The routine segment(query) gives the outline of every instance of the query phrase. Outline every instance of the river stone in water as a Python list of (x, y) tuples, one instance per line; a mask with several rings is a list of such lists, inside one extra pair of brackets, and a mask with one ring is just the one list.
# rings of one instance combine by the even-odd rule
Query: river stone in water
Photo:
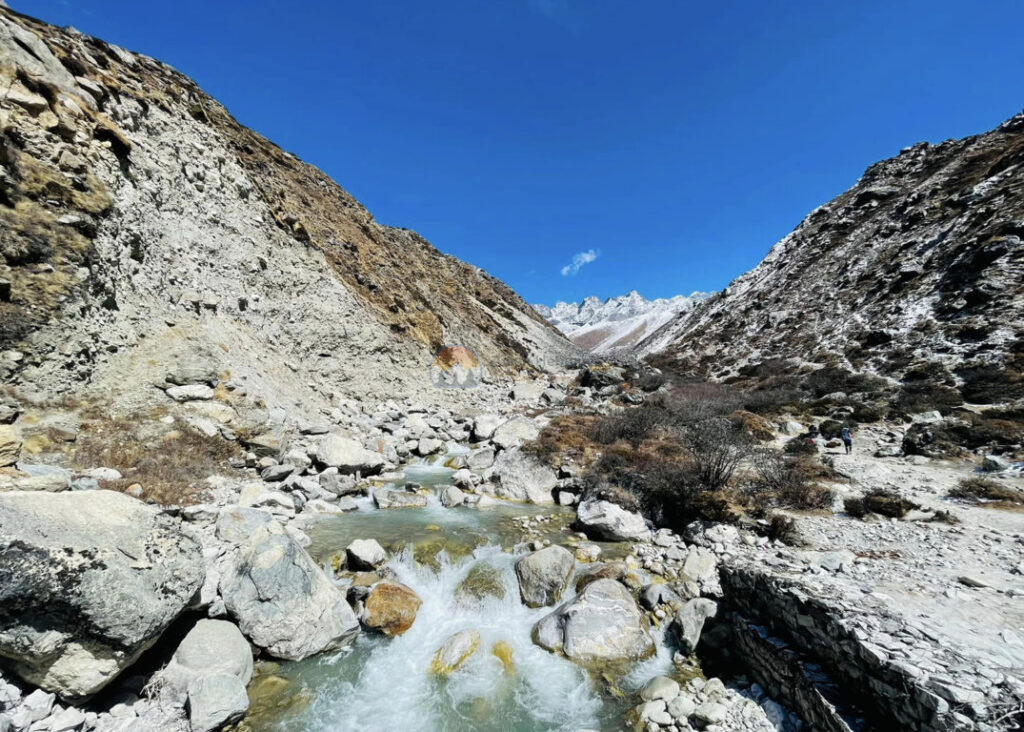
[(534, 641), (551, 652), (561, 650), (571, 660), (583, 664), (647, 658), (655, 651), (655, 645), (648, 631), (648, 623), (629, 591), (619, 582), (609, 579), (600, 579), (588, 585), (579, 595), (539, 621), (534, 628)]
[(97, 692), (153, 644), (168, 625), (183, 611), (204, 581), (201, 543), (180, 522), (120, 492), (96, 490), (64, 493), (10, 492), (0, 494), (0, 606), (5, 609), (0, 624), (0, 655), (8, 660), (7, 666), (27, 681), (71, 700), (86, 697)]
[(241, 548), (219, 585), (228, 612), (236, 618), (243, 633), (255, 644), (273, 656), (289, 660), (300, 660), (317, 653), (344, 647), (359, 631), (358, 621), (341, 592), (333, 585), (305, 551), (277, 523), (257, 531)]
[(560, 600), (568, 585), (574, 566), (574, 558), (568, 550), (560, 546), (553, 545), (532, 553), (519, 559), (515, 565), (515, 569), (523, 602), (530, 607), (539, 607), (551, 605)]
[(198, 678), (214, 674), (226, 674), (236, 677), (244, 687), (251, 680), (253, 671), (252, 653), (249, 644), (236, 626), (229, 621), (201, 618), (179, 645), (170, 662), (160, 674), (163, 690), (170, 691), (172, 699), (185, 694), (191, 682)]
[(427, 497), (422, 494), (399, 489), (389, 489), (382, 488), (374, 490), (374, 500), (379, 509), (404, 508), (424, 508), (427, 504)]
[(475, 630), (462, 630), (450, 636), (436, 653), (431, 664), (430, 673), (440, 676), (447, 676), (460, 667), (478, 648), (481, 638), (479, 632)]
[(506, 590), (499, 569), (487, 563), (479, 563), (472, 567), (465, 578), (457, 587), (455, 593), (456, 600), (461, 604), (467, 605), (482, 603), (487, 597), (504, 598)]
[(557, 477), (554, 470), (525, 454), (518, 448), (503, 451), (490, 471), (491, 481), (495, 483), (494, 492), (497, 496), (511, 500), (540, 504), (554, 504), (553, 490), (557, 484)]
[(440, 503), (446, 508), (452, 508), (461, 505), (465, 500), (465, 493), (456, 486), (453, 485), (445, 487), (440, 496)]
[(401, 583), (389, 581), (384, 581), (376, 584), (370, 591), (363, 603), (362, 622), (368, 627), (390, 636), (400, 635), (407, 631), (413, 624), (422, 601), (414, 590)]
[(650, 533), (643, 518), (639, 514), (626, 510), (611, 502), (598, 500), (589, 500), (581, 503), (577, 510), (577, 525), (591, 538), (613, 541), (633, 541), (647, 538)]
[(360, 539), (352, 542), (346, 549), (347, 567), (353, 570), (372, 570), (378, 568), (387, 561), (387, 553), (375, 539)]

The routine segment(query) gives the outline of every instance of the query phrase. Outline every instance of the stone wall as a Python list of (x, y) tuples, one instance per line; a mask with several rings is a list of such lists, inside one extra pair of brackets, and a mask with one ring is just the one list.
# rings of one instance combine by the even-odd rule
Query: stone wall
[(951, 682), (945, 674), (926, 674), (896, 653), (883, 650), (907, 644), (901, 636), (913, 634), (913, 628), (898, 625), (898, 620), (851, 614), (837, 601), (811, 595), (808, 587), (749, 566), (722, 566), (721, 583), (731, 615), (731, 645), (748, 672), (771, 693), (800, 712), (817, 729), (842, 730), (851, 728), (850, 708), (859, 707), (864, 711), (866, 728), (914, 730), (975, 729), (972, 719), (984, 716), (984, 708), (972, 700), (971, 691)]

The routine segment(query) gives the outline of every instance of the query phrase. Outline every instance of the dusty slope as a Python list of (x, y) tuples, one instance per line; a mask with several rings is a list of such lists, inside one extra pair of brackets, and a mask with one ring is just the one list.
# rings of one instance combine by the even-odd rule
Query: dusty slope
[(684, 363), (724, 378), (776, 358), (833, 365), (900, 378), (913, 370), (960, 387), (966, 400), (986, 403), (1024, 395), (1024, 115), (1018, 115), (989, 133), (934, 145), (921, 143), (869, 168), (854, 187), (811, 213), (793, 232), (774, 246), (762, 263), (691, 314), (684, 314), (640, 345), (653, 350), (664, 347)]
[(162, 63), (0, 8), (0, 164), (0, 280), (0, 343), (0, 377), (28, 391), (110, 390), (124, 400), (157, 375), (175, 352), (197, 350), (215, 353), (224, 371), (255, 380), (262, 398), (286, 405), (333, 391), (394, 396), (416, 394), (427, 387), (426, 372), (435, 350), (449, 342), (471, 346), (495, 379), (556, 360), (569, 344), (508, 287), (476, 268), (441, 253), (413, 232), (379, 225), (363, 207), (325, 175), (242, 126), (189, 79)]

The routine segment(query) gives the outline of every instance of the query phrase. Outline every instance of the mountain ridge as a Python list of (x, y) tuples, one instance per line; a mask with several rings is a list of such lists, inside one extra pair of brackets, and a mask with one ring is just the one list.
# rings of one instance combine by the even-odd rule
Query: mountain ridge
[(876, 374), (904, 382), (923, 382), (934, 388), (958, 390), (965, 400), (987, 402), (1024, 398), (1024, 112), (986, 133), (933, 145), (922, 142), (903, 149), (897, 156), (871, 165), (853, 187), (811, 212), (793, 231), (773, 246), (762, 262), (695, 310), (676, 317), (638, 345), (683, 368), (730, 379), (826, 367)]
[(238, 122), (185, 75), (160, 62), (69, 29), (61, 29), (8, 9), (0, 9), (0, 110), (4, 115), (2, 153), (4, 193), (0, 247), (0, 352), (0, 375), (23, 390), (62, 393), (87, 385), (112, 394), (141, 389), (160, 374), (146, 366), (191, 350), (216, 353), (223, 369), (256, 380), (271, 402), (294, 404), (311, 383), (324, 399), (333, 391), (429, 394), (426, 374), (434, 352), (452, 341), (472, 348), (494, 379), (539, 370), (573, 352), (571, 345), (510, 288), (478, 268), (441, 253), (413, 231), (383, 225), (332, 179)]
[(648, 337), (679, 313), (688, 311), (701, 301), (708, 297), (708, 293), (696, 291), (688, 295), (678, 295), (668, 298), (645, 299), (635, 288), (625, 295), (601, 299), (592, 295), (578, 303), (558, 302), (553, 306), (533, 305), (537, 311), (578, 345), (598, 354), (645, 352), (635, 349), (636, 344)]

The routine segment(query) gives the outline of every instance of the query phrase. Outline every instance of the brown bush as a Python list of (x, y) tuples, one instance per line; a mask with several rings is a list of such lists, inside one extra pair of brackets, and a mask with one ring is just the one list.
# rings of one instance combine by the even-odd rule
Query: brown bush
[(644, 405), (627, 409), (599, 418), (594, 426), (593, 435), (596, 442), (606, 445), (623, 440), (636, 447), (653, 434), (655, 430), (667, 423), (670, 417), (666, 410), (655, 406)]
[(762, 441), (769, 441), (775, 438), (775, 434), (772, 425), (762, 417), (749, 411), (741, 410), (736, 410), (728, 415), (729, 419), (746, 435), (753, 440)]
[(948, 493), (949, 497), (970, 501), (975, 503), (986, 502), (994, 502), (1024, 505), (1024, 492), (990, 479), (979, 477), (964, 478)]
[(850, 394), (858, 392), (877, 393), (885, 389), (886, 383), (882, 378), (869, 374), (856, 374), (840, 367), (828, 366), (806, 375), (804, 385), (814, 398), (820, 398), (831, 393), (840, 392)]
[(910, 511), (920, 508), (919, 505), (903, 498), (894, 492), (882, 489), (875, 489), (862, 497), (846, 499), (844, 503), (844, 508), (847, 513), (857, 518), (862, 518), (867, 514), (872, 513), (893, 518), (902, 518)]
[(540, 432), (537, 439), (523, 445), (523, 450), (549, 462), (571, 458), (582, 461), (594, 448), (592, 437), (595, 417), (584, 415), (558, 416), (549, 422)]
[(89, 419), (83, 422), (71, 456), (73, 466), (79, 470), (102, 466), (117, 469), (124, 478), (106, 486), (121, 491), (136, 483), (142, 486), (142, 498), (164, 505), (188, 505), (201, 502), (206, 498), (204, 481), (211, 474), (232, 472), (230, 461), (243, 458), (242, 450), (234, 443), (218, 437), (209, 437), (183, 424), (176, 424), (171, 430), (143, 415), (123, 418), (104, 417)]
[(727, 415), (740, 407), (742, 402), (741, 396), (734, 390), (727, 386), (711, 382), (692, 382), (678, 386), (672, 391), (671, 398), (665, 402), (665, 407), (672, 415), (674, 424), (681, 427), (693, 425), (708, 419)]
[(739, 465), (751, 452), (751, 440), (734, 423), (723, 417), (712, 417), (681, 430), (681, 440), (692, 462), (693, 475), (701, 486), (709, 490), (717, 490), (728, 484)]
[(783, 449), (786, 454), (795, 455), (815, 455), (819, 452), (816, 445), (808, 436), (798, 436), (786, 442)]
[(788, 457), (776, 451), (768, 449), (760, 451), (755, 455), (754, 464), (758, 477), (752, 486), (753, 499), (761, 506), (772, 504), (784, 507), (807, 510), (829, 508), (835, 500), (835, 491), (816, 482), (821, 479), (831, 479), (835, 475), (830, 468), (807, 456)]

